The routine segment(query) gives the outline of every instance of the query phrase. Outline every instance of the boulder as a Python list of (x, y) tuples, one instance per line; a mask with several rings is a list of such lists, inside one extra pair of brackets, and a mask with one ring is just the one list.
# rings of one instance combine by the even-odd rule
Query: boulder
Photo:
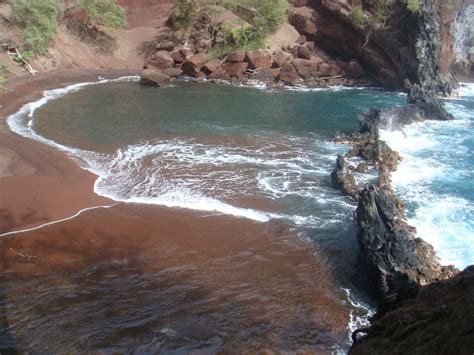
[(207, 74), (209, 74), (216, 71), (221, 68), (222, 68), (222, 61), (218, 59), (213, 59), (205, 64), (203, 67), (203, 71)]
[(305, 43), (304, 46), (306, 46), (312, 53), (315, 49), (315, 43), (313, 41), (309, 41)]
[(374, 138), (378, 138), (378, 129), (400, 129), (407, 125), (416, 122), (421, 122), (427, 120), (452, 120), (453, 116), (446, 111), (440, 101), (434, 98), (429, 93), (422, 91), (416, 83), (412, 88), (408, 100), (408, 104), (402, 107), (395, 107), (383, 110), (375, 108), (364, 114), (359, 117), (359, 133), (367, 133)]
[(275, 52), (273, 56), (272, 67), (277, 68), (281, 67), (284, 63), (289, 61), (291, 59), (291, 55), (288, 54), (281, 50)]
[(246, 70), (248, 66), (248, 63), (244, 62), (227, 62), (223, 64), (223, 68), (227, 74), (228, 73), (231, 77), (235, 77), (239, 78), (242, 77)]
[(260, 68), (262, 69), (258, 69), (253, 73), (252, 78), (253, 79), (258, 81), (267, 82), (275, 81), (278, 74), (273, 70), (275, 69), (267, 68)]
[(337, 76), (341, 75), (342, 71), (341, 67), (336, 63), (331, 63), (330, 66), (329, 76)]
[(318, 72), (319, 76), (324, 77), (332, 76), (331, 75), (331, 71), (332, 69), (330, 64), (326, 62), (322, 63), (321, 63), (318, 68)]
[(298, 58), (300, 58), (310, 60), (312, 56), (311, 53), (311, 51), (305, 46), (301, 45), (297, 47), (299, 48), (298, 49), (297, 54)]
[(348, 64), (346, 68), (346, 72), (349, 77), (356, 79), (358, 79), (364, 76), (364, 72), (362, 67), (357, 60), (353, 59)]
[(191, 49), (181, 49), (177, 51), (171, 53), (171, 56), (175, 62), (179, 63), (183, 63), (189, 60), (194, 53), (193, 52)]
[(156, 48), (157, 51), (170, 51), (170, 52), (174, 50), (174, 46), (175, 46), (174, 42), (170, 40), (164, 40), (157, 43)]
[(145, 68), (150, 68), (159, 70), (163, 70), (168, 68), (172, 68), (174, 65), (174, 61), (173, 59), (167, 51), (158, 51), (149, 59), (145, 66)]
[(366, 160), (378, 165), (383, 166), (389, 171), (395, 171), (401, 158), (400, 159), (399, 153), (391, 149), (385, 142), (378, 139), (375, 140), (371, 139), (366, 139), (368, 140), (363, 140), (356, 143), (351, 150), (347, 153), (346, 158), (354, 157), (358, 156)]
[(380, 189), (372, 184), (361, 192), (355, 216), (358, 229), (357, 237), (364, 261), (368, 268), (367, 274), (379, 295), (386, 296), (399, 293), (407, 289), (413, 288), (453, 276), (456, 272), (455, 267), (444, 267), (440, 265), (431, 245), (416, 237), (416, 229), (405, 222), (403, 205), (390, 189)]
[(294, 57), (298, 57), (298, 53), (299, 45), (295, 45), (293, 46), (289, 46), (287, 49), (287, 53), (288, 53), (294, 56)]
[(246, 56), (245, 52), (239, 51), (233, 51), (235, 52), (231, 52), (226, 58), (226, 62), (242, 62), (244, 61)]
[(314, 10), (310, 8), (305, 6), (306, 7), (300, 7), (296, 8), (291, 12), (289, 16), (290, 22), (297, 30), (300, 33), (312, 35), (316, 34), (318, 30), (313, 20)]
[(315, 76), (317, 76), (318, 70), (318, 63), (314, 61), (298, 58), (294, 58), (291, 62), (300, 77), (307, 80)]
[(300, 35), (302, 36), (299, 36), (297, 40), (294, 42), (300, 45), (303, 45), (306, 41), (307, 43), (307, 39), (305, 35)]
[(207, 76), (207, 79), (212, 80), (216, 80), (229, 81), (231, 77), (230, 76), (221, 66), (220, 68), (219, 68), (212, 72)]
[(177, 78), (181, 76), (183, 72), (181, 69), (177, 68), (169, 68), (164, 70), (163, 69), (163, 73), (171, 78)]
[(359, 195), (359, 189), (356, 184), (354, 176), (350, 173), (346, 161), (342, 155), (338, 155), (335, 168), (331, 174), (331, 179), (333, 188), (341, 190), (344, 194), (356, 200)]
[(287, 85), (291, 85), (291, 86), (295, 85), (298, 78), (298, 75), (296, 70), (293, 65), (289, 63), (286, 63), (282, 65), (279, 77), (279, 79)]
[(208, 57), (207, 54), (203, 53), (199, 53), (194, 55), (189, 59), (189, 60), (183, 63), (182, 67), (181, 67), (185, 75), (195, 77), (199, 76), (200, 71), (203, 67), (208, 61)]
[(167, 75), (159, 71), (152, 69), (144, 69), (141, 74), (140, 80), (140, 84), (144, 85), (145, 86), (153, 86), (162, 87), (168, 85), (170, 82), (170, 77)]
[(250, 69), (271, 68), (272, 64), (272, 57), (270, 53), (266, 51), (260, 50), (258, 51), (250, 51), (246, 53), (245, 61), (248, 62), (249, 66)]

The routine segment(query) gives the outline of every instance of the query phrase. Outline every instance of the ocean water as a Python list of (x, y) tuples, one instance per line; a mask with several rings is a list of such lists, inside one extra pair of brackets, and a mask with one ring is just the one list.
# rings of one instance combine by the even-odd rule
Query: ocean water
[[(338, 131), (350, 131), (357, 128), (357, 115), (373, 106), (385, 107), (405, 104), (405, 96), (378, 90), (333, 88), (326, 90), (311, 90), (300, 88), (283, 91), (272, 91), (265, 88), (218, 86), (207, 83), (179, 82), (168, 88), (147, 88), (139, 86), (133, 77), (123, 80), (87, 85), (77, 85), (47, 92), (43, 99), (25, 106), (18, 114), (11, 116), (8, 123), (13, 131), (61, 149), (77, 159), (82, 166), (99, 175), (94, 188), (96, 193), (121, 201), (175, 207), (233, 216), (259, 222), (278, 221), (288, 226), (299, 240), (317, 248), (314, 258), (324, 258), (329, 265), (334, 283), (342, 291), (336, 295), (336, 302), (349, 305), (347, 316), (347, 333), (364, 323), (373, 308), (370, 297), (364, 294), (353, 220), (354, 203), (331, 188), (330, 176), (337, 154), (346, 152), (349, 147), (330, 143), (331, 137)], [(457, 118), (451, 122), (428, 122), (407, 127), (401, 132), (383, 132), (383, 137), (405, 157), (393, 178), (394, 186), (407, 207), (409, 221), (417, 227), (420, 236), (434, 245), (441, 260), (462, 267), (474, 262), (473, 251), (469, 244), (473, 241), (472, 124), (474, 105), (472, 86), (463, 90), (459, 99), (447, 101), (448, 108)], [(349, 337), (330, 348), (335, 352), (347, 349)], [(375, 175), (375, 171), (356, 178), (367, 183)]]
[(458, 99), (445, 100), (446, 109), (455, 117), (455, 121), (443, 122), (429, 121), (404, 127), (403, 132), (383, 132), (382, 136), (392, 148), (401, 152), (403, 160), (398, 169), (392, 176), (395, 189), (405, 203), (409, 223), (416, 227), (419, 236), (434, 246), (438, 256), (443, 264), (452, 264), (461, 269), (474, 263), (474, 127), (474, 84), (462, 84)]

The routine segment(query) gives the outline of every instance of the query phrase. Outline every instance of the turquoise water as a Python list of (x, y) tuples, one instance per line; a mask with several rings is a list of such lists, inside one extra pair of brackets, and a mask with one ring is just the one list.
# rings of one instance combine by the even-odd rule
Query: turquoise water
[[(180, 82), (169, 88), (143, 88), (133, 81), (117, 81), (87, 86), (75, 86), (45, 93), (45, 98), (28, 106), (8, 120), (13, 131), (54, 146), (81, 160), (82, 165), (99, 176), (94, 188), (96, 193), (121, 201), (161, 205), (221, 213), (262, 222), (277, 220), (289, 226), (299, 240), (316, 247), (314, 257), (328, 262), (334, 283), (342, 290), (336, 301), (343, 305), (351, 302), (348, 331), (360, 325), (366, 317), (370, 298), (362, 293), (364, 279), (358, 258), (358, 248), (352, 216), (356, 204), (331, 188), (330, 176), (337, 154), (346, 152), (350, 147), (331, 144), (331, 137), (338, 131), (350, 131), (357, 128), (357, 115), (373, 106), (385, 107), (405, 104), (404, 95), (368, 89), (351, 89), (271, 91), (263, 89)], [(393, 178), (394, 187), (406, 205), (410, 223), (417, 227), (419, 235), (434, 245), (442, 261), (461, 267), (474, 263), (472, 243), (474, 239), (473, 139), (474, 87), (466, 87), (459, 99), (446, 101), (447, 107), (457, 118), (451, 122), (427, 122), (406, 127), (403, 132), (383, 132), (382, 136), (394, 148), (400, 151), (404, 158)], [(362, 185), (377, 176), (375, 171), (355, 176)], [(349, 342), (344, 341), (326, 349), (347, 349)], [(131, 310), (139, 309), (142, 305), (128, 304)], [(315, 335), (310, 332), (304, 339), (313, 339)], [(284, 341), (295, 345), (291, 336)]]
[[(301, 229), (303, 238), (331, 240), (335, 234), (344, 234), (352, 228), (350, 218), (354, 204), (330, 188), (329, 175), (337, 153), (346, 151), (347, 147), (331, 144), (330, 139), (336, 131), (350, 131), (357, 127), (356, 116), (374, 105), (383, 107), (404, 104), (405, 98), (401, 95), (376, 90), (354, 89), (271, 91), (262, 89), (181, 82), (167, 89), (145, 88), (130, 80), (68, 89), (69, 94), (52, 93), (50, 98), (59, 97), (43, 105), (49, 98), (38, 104), (32, 121), (21, 119), (15, 123), (17, 130), (55, 144), (84, 159), (88, 167), (100, 176), (95, 188), (97, 193), (123, 201), (140, 202), (213, 211), (264, 221), (276, 218), (286, 220)], [(469, 246), (474, 238), (473, 215), (472, 149), (473, 145), (473, 85), (461, 89), (459, 99), (446, 101), (447, 108), (457, 118), (451, 122), (427, 122), (406, 127), (403, 132), (384, 132), (383, 138), (404, 155), (404, 161), (393, 177), (395, 187), (407, 206), (409, 221), (417, 227), (420, 236), (434, 245), (442, 261), (462, 268), (474, 262), (474, 250)], [(361, 183), (370, 181), (374, 173), (357, 177)]]

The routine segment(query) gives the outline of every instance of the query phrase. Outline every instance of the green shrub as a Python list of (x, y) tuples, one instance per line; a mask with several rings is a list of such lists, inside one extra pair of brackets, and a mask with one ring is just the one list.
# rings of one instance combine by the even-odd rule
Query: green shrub
[(28, 48), (39, 54), (44, 54), (56, 34), (58, 30), (58, 21), (63, 12), (63, 8), (57, 1), (51, 0), (10, 0), (12, 7), (12, 12), (16, 19), (24, 26), (23, 33), (24, 39)]
[(26, 60), (34, 59), (36, 55), (35, 54), (33, 51), (23, 51), (21, 54), (22, 57)]
[(366, 20), (363, 9), (361, 5), (355, 6), (350, 16), (352, 22), (355, 26), (359, 27), (365, 24)]
[(414, 13), (418, 12), (420, 10), (421, 6), (421, 1), (419, 0), (406, 0), (406, 3), (407, 9)]
[(170, 12), (170, 20), (172, 25), (177, 28), (184, 32), (187, 32), (189, 27), (196, 18), (198, 14), (200, 9), (198, 4), (193, 0), (179, 0), (172, 8)]
[(286, 12), (289, 6), (288, 1), (286, 0), (259, 0), (255, 2), (256, 13), (254, 21), (256, 26), (258, 30), (266, 34), (278, 30), (288, 19)]
[(235, 48), (236, 47), (232, 44), (224, 42), (225, 43), (220, 43), (216, 45), (216, 46), (209, 50), (208, 55), (208, 56), (210, 60), (220, 58), (232, 52)]
[(126, 28), (128, 24), (127, 20), (127, 16), (126, 9), (118, 4), (117, 4), (115, 0), (79, 0), (79, 5), (87, 14), (92, 20), (104, 26), (116, 29), (121, 29)]
[(6, 64), (0, 63), (0, 88), (3, 88), (3, 86), (6, 81), (7, 77), (7, 73), (8, 67)]

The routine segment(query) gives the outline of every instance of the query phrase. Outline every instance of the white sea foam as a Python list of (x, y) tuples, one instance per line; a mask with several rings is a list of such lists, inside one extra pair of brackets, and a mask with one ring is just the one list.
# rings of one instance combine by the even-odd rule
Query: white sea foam
[[(205, 211), (211, 211), (251, 219), (262, 223), (274, 218), (287, 219), (298, 225), (314, 224), (320, 227), (339, 222), (333, 218), (311, 218), (307, 216), (278, 214), (238, 207), (222, 201), (222, 198), (234, 198), (244, 196), (253, 196), (258, 192), (263, 197), (273, 199), (291, 196), (295, 197), (314, 198), (315, 203), (325, 205), (328, 201), (343, 208), (354, 208), (341, 199), (322, 198), (326, 191), (316, 181), (327, 179), (328, 168), (333, 162), (334, 151), (339, 149), (328, 143), (315, 145), (319, 140), (317, 136), (299, 137), (288, 136), (285, 140), (272, 141), (271, 137), (257, 137), (258, 144), (245, 147), (229, 144), (205, 144), (192, 139), (173, 139), (142, 143), (118, 149), (116, 153), (106, 155), (65, 146), (37, 134), (34, 129), (34, 112), (49, 101), (80, 90), (90, 85), (105, 83), (110, 81), (103, 80), (96, 82), (76, 84), (63, 88), (45, 91), (41, 99), (23, 106), (19, 112), (9, 117), (8, 123), (12, 131), (57, 148), (84, 161), (84, 168), (98, 175), (93, 190), (98, 194), (118, 201), (161, 205)], [(308, 148), (313, 146), (317, 149), (318, 158), (327, 163), (315, 166), (312, 156), (308, 155)], [(137, 77), (125, 77), (117, 80), (137, 80)]]
[(112, 205), (104, 206), (95, 206), (87, 208), (82, 209), (73, 215), (65, 218), (46, 223), (40, 225), (35, 227), (19, 230), (12, 231), (1, 234), (0, 233), (0, 237), (5, 237), (15, 235), (32, 231), (41, 229), (48, 226), (64, 222), (65, 221), (73, 219), (79, 216), (85, 212), (96, 209), (106, 209), (115, 206), (116, 204)]
[[(455, 116), (456, 120), (444, 122), (428, 121), (407, 126), (401, 131), (382, 131), (381, 136), (391, 147), (402, 154), (403, 159), (396, 172), (392, 174), (394, 188), (407, 204), (408, 210), (409, 222), (417, 228), (417, 235), (433, 245), (442, 263), (454, 265), (461, 268), (474, 263), (474, 251), (471, 246), (474, 239), (474, 202), (457, 191), (472, 181), (472, 125), (474, 112), (459, 102), (448, 101), (445, 106)], [(466, 95), (473, 91), (472, 85), (461, 94)]]
[(460, 83), (460, 86), (458, 90), (458, 96), (461, 97), (470, 97), (474, 96), (474, 83)]
[(361, 301), (356, 300), (354, 296), (348, 288), (342, 288), (346, 295), (348, 300), (352, 306), (349, 316), (350, 317), (347, 328), (349, 335), (349, 342), (352, 343), (352, 333), (357, 329), (365, 327), (369, 325), (370, 323), (368, 319), (374, 315), (373, 309), (369, 306)]

